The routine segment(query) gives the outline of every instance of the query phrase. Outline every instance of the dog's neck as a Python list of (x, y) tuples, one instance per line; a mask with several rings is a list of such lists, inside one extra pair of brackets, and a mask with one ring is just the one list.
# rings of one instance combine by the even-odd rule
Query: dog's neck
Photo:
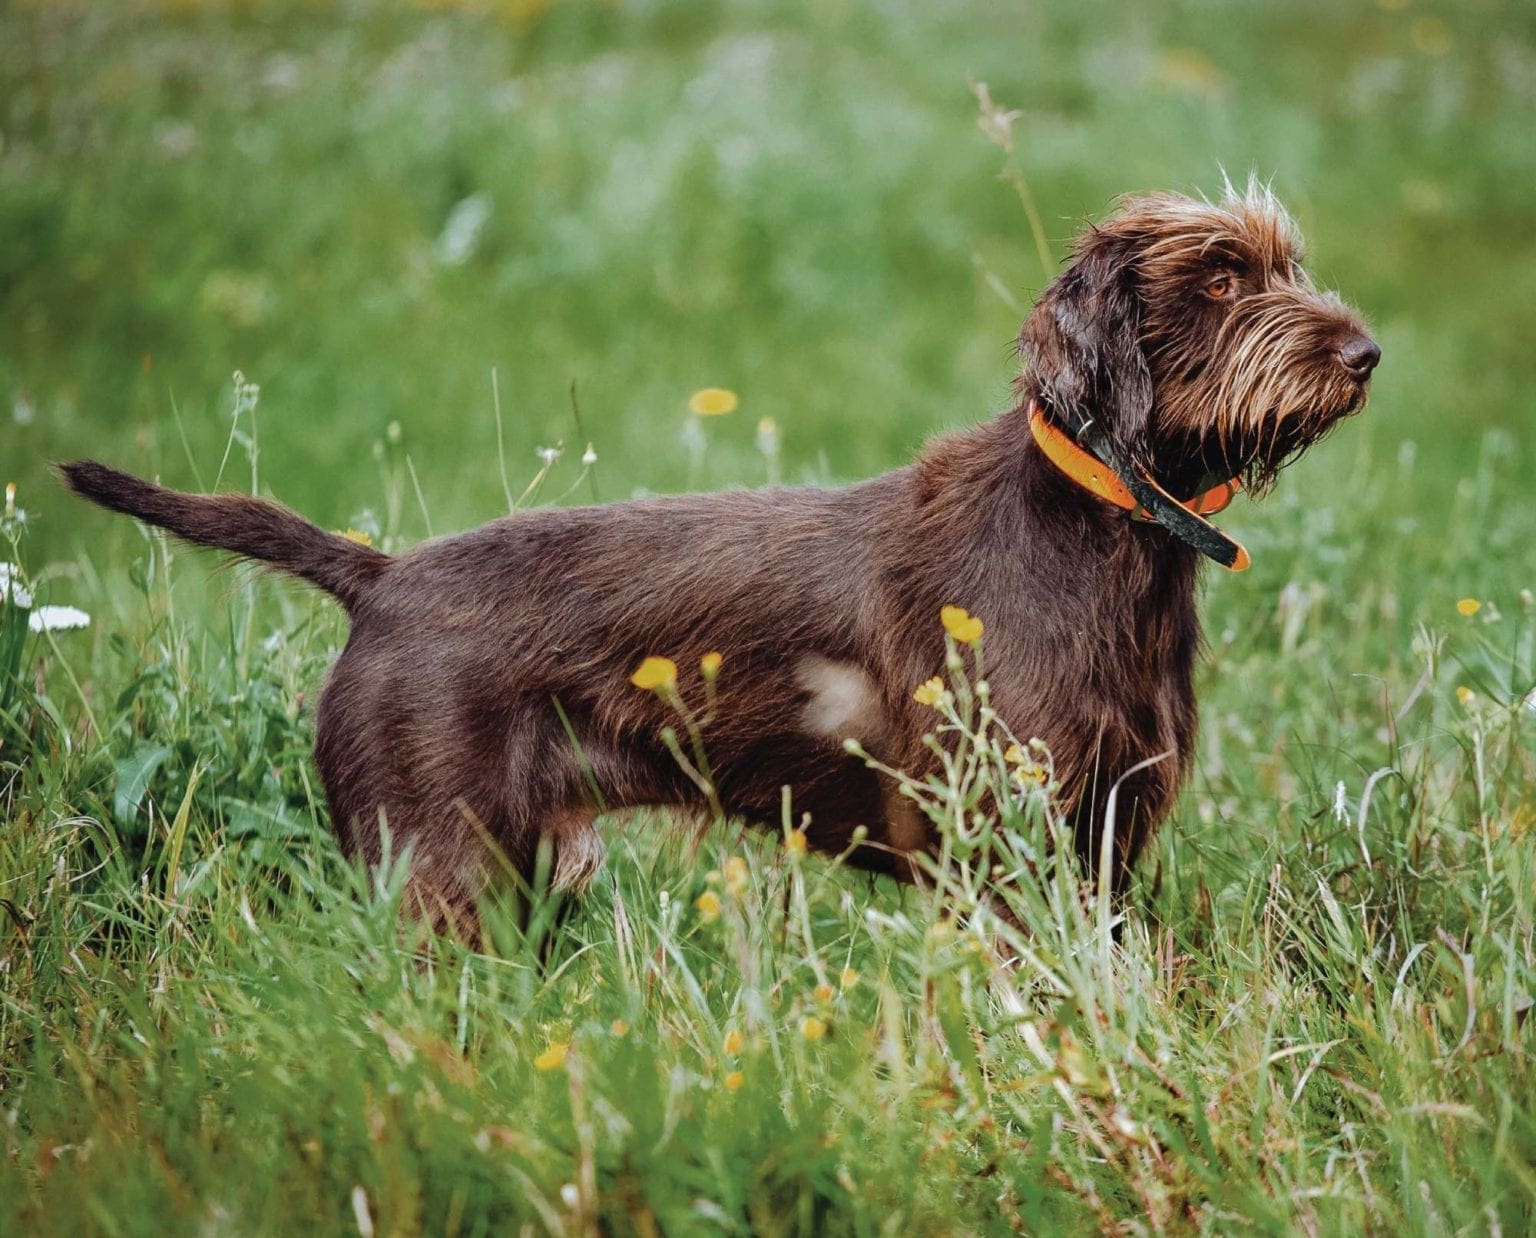
[(1028, 400), (986, 422), (938, 439), (923, 454), (916, 464), (919, 501), (957, 524), (966, 540), (1016, 546), (1031, 559), (1047, 551), (1089, 571), (1192, 580), (1199, 555), (1159, 525), (1128, 519), (1128, 514), (1077, 484), (1047, 457), (1031, 433)]
[(1190, 499), (1174, 498), (1155, 469), (1137, 461), (1093, 415), (1091, 410), (1075, 410), (1069, 415), (1052, 408), (1043, 396), (1033, 393), (1023, 405), (1034, 444), (1059, 472), (1093, 497), (1137, 519), (1156, 521), (1188, 546), (1233, 571), (1245, 570), (1251, 562), (1245, 549), (1205, 518), (1225, 508), (1241, 486), (1240, 479), (1201, 478)]

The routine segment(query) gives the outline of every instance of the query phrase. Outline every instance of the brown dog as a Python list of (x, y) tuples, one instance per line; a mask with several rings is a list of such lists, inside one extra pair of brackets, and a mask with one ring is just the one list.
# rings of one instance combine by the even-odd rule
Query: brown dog
[[(390, 557), (319, 529), (286, 509), (254, 497), (181, 495), (88, 461), (61, 468), (76, 493), (203, 545), (225, 548), (305, 578), (337, 597), (353, 626), (318, 704), (316, 754), (336, 826), (349, 850), (377, 860), (383, 823), (412, 856), (413, 895), (435, 916), (470, 924), (497, 848), (527, 873), (541, 841), (553, 848), (556, 884), (579, 888), (603, 858), (593, 819), (602, 807), (698, 806), (703, 794), (659, 737), (677, 716), (662, 696), (629, 683), (643, 657), (665, 653), (681, 668), (676, 691), (695, 708), (705, 699), (700, 657), (722, 654), (705, 743), (719, 802), (733, 815), (775, 823), (786, 787), (815, 847), (843, 852), (860, 824), (869, 831), (853, 862), (905, 877), (908, 852), (932, 846), (931, 825), (842, 744), (852, 735), (889, 765), (919, 772), (932, 758), (922, 742), (934, 719), (912, 690), (943, 667), (940, 607), (958, 604), (982, 619), (992, 704), (1013, 733), (1048, 744), (1083, 855), (1092, 864), (1110, 787), (1116, 783), (1115, 884), (1167, 812), (1189, 764), (1197, 721), (1191, 675), (1200, 635), (1193, 594), (1199, 550), (1230, 564), (1241, 550), (1175, 503), (1229, 476), (1262, 490), (1285, 462), (1363, 404), (1379, 351), (1357, 316), (1303, 275), (1294, 227), (1268, 192), (1251, 187), (1216, 204), (1165, 194), (1134, 199), (1078, 239), (1069, 266), (1044, 292), (1025, 325), (1019, 406), (983, 425), (939, 439), (912, 465), (844, 489), (789, 488), (661, 498), (594, 508), (533, 510)], [(1129, 518), (1138, 504), (1162, 523)]]

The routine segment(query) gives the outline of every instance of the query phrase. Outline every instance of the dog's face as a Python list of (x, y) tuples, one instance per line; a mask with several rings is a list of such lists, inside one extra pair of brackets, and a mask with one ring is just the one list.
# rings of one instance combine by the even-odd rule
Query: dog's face
[(1021, 343), (1028, 360), (1022, 386), (1051, 410), (1075, 409), (1077, 418), (1094, 415), (1132, 457), (1176, 490), (1191, 488), (1203, 474), (1242, 475), (1251, 489), (1266, 486), (1285, 463), (1362, 405), (1380, 352), (1359, 317), (1332, 294), (1316, 292), (1301, 266), (1300, 238), (1285, 211), (1266, 190), (1253, 186), (1213, 204), (1173, 194), (1129, 199), (1113, 217), (1079, 237), (1068, 268), (1047, 288), (1025, 326)]

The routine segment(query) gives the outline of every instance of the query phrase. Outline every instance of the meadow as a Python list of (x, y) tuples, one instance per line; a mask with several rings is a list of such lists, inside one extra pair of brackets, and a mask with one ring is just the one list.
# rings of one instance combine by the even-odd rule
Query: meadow
[[(0, 7), (0, 473), (17, 487), (0, 522), (0, 815), (0, 1233), (1376, 1232), (1527, 1233), (1536, 1216), (1536, 412), (1536, 13), (1521, 3), (846, 4), (845, 0), (337, 3), (325, 0), (24, 1)], [(250, 487), (393, 549), (528, 505), (782, 481), (838, 484), (903, 463), (928, 436), (1006, 407), (1019, 322), (1082, 222), (1138, 188), (1218, 192), (1223, 175), (1269, 177), (1308, 235), (1310, 270), (1367, 314), (1385, 351), (1369, 409), (1222, 523), (1251, 550), (1250, 572), (1207, 576), (1197, 771), (1119, 911), (1048, 861), (1011, 896), (1018, 931), (989, 917), (974, 884), (994, 857), (1047, 856), (1056, 822), (1047, 796), (1025, 788), (1002, 818), (975, 827), (968, 806), (1014, 774), (962, 684), (936, 721), (967, 756), (925, 793), (957, 859), (946, 898), (865, 879), (776, 835), (717, 821), (702, 837), (656, 816), (606, 824), (608, 871), (580, 906), (498, 900), (484, 951), (400, 925), (400, 864), (368, 872), (338, 853), (309, 760), (313, 693), (346, 632), (336, 607), (307, 591), (194, 553), (66, 497), (48, 463), (84, 453), (185, 488)], [(16, 594), (89, 613), (89, 627), (32, 632)], [(735, 412), (701, 419), (687, 401), (706, 386), (737, 392)], [(997, 967), (999, 935), (1022, 963)]]

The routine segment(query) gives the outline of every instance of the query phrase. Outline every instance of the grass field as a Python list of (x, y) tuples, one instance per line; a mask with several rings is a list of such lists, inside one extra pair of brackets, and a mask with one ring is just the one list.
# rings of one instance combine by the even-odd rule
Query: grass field
[[(1055, 1231), (1529, 1233), (1536, 1217), (1536, 406), (1536, 11), (1521, 3), (1042, 4), (654, 3), (28, 3), (0, 6), (0, 471), (19, 486), (0, 556), (21, 565), (33, 602), (85, 609), (90, 627), (29, 635), (19, 608), (0, 604), (0, 1233)], [(1270, 176), (1309, 234), (1312, 272), (1367, 313), (1385, 350), (1371, 408), (1225, 523), (1253, 552), (1253, 571), (1208, 580), (1197, 775), (1147, 860), (1119, 936), (1063, 870), (1018, 893), (1024, 965), (1001, 976), (984, 941), (996, 927), (721, 822), (699, 842), (653, 818), (609, 828), (608, 874), (563, 924), (539, 901), (528, 935), (497, 905), (487, 953), (400, 930), (398, 868), (365, 873), (336, 852), (308, 757), (312, 695), (345, 630), (333, 604), (270, 579), (229, 571), (62, 495), (47, 463), (84, 452), (186, 487), (253, 487), (393, 548), (500, 514), (562, 446), (532, 502), (566, 502), (767, 480), (849, 481), (901, 463), (928, 435), (1004, 408), (1022, 314), (1081, 220), (1131, 189), (1219, 190), (1222, 173)], [(973, 734), (977, 762), (933, 794), (949, 821), (978, 782), (1004, 777), (992, 738)], [(1038, 799), (998, 824), (997, 847), (1040, 846), (1053, 821)], [(1012, 160), (978, 128), (973, 78), (1016, 117)], [(740, 411), (702, 422), (686, 405), (706, 385), (738, 391)], [(1042, 255), (1016, 188), (1022, 175), (1043, 222)]]

